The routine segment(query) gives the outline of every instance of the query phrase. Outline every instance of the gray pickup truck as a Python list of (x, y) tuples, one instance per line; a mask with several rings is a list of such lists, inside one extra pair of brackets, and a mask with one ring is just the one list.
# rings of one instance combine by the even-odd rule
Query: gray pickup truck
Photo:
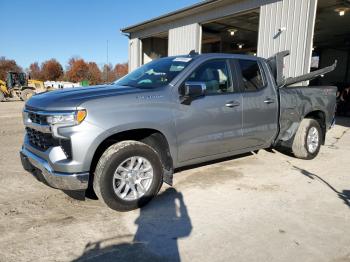
[(243, 55), (221, 54), (193, 54), (162, 58), (146, 64), (112, 84), (106, 85), (53, 91), (36, 95), (26, 102), (23, 112), (23, 119), (26, 131), (23, 146), (20, 153), (23, 167), (41, 181), (54, 188), (77, 191), (94, 190), (99, 199), (111, 208), (120, 211), (131, 210), (146, 204), (157, 194), (163, 182), (171, 184), (174, 169), (252, 151), (281, 145), (288, 148), (297, 158), (312, 159), (317, 155), (333, 122), (336, 103), (336, 87), (289, 86), (298, 82), (305, 81), (333, 70), (336, 65), (298, 77), (285, 79), (282, 74), (283, 68), (283, 58), (289, 52), (282, 52), (269, 59)]

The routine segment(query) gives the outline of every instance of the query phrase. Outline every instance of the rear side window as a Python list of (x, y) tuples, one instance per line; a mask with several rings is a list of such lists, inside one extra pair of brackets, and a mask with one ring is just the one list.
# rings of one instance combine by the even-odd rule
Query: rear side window
[(257, 61), (251, 60), (247, 60), (239, 59), (238, 61), (241, 69), (244, 87), (245, 91), (256, 91), (262, 89), (265, 85), (265, 81), (260, 67)]

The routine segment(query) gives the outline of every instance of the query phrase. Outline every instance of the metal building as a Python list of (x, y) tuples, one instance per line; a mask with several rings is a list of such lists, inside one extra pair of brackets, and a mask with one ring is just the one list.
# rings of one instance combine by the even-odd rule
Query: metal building
[(285, 76), (294, 76), (306, 73), (315, 68), (329, 64), (335, 59), (338, 59), (338, 69), (321, 81), (332, 82), (349, 82), (350, 46), (350, 0), (206, 0), (196, 4), (120, 30), (129, 35), (129, 70), (133, 70), (143, 64), (160, 57), (166, 56), (187, 54), (192, 50), (202, 53), (213, 52), (236, 53), (247, 53), (264, 57), (268, 57), (279, 51), (290, 49), (291, 55), (285, 60)]

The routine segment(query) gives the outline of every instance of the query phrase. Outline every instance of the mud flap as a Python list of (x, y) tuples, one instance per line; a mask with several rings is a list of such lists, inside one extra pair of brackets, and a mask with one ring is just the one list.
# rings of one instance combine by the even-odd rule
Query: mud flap
[(173, 170), (171, 169), (172, 170), (168, 170), (164, 168), (163, 169), (163, 182), (169, 185), (170, 186), (174, 185), (173, 184)]
[(333, 119), (329, 129), (333, 128), (335, 126), (336, 122), (336, 118), (334, 116)]

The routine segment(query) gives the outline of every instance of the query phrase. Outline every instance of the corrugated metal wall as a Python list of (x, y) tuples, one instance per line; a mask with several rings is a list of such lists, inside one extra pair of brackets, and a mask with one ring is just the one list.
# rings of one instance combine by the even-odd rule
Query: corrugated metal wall
[(191, 50), (195, 50), (196, 52), (200, 52), (201, 44), (201, 26), (197, 23), (192, 24), (174, 28), (169, 30), (168, 45), (168, 56), (188, 54)]
[(165, 18), (153, 23), (146, 25), (141, 26), (138, 30), (130, 32), (131, 38), (143, 38), (158, 34), (175, 28), (179, 28), (183, 26), (199, 23), (199, 24), (204, 23), (225, 17), (234, 14), (248, 11), (253, 9), (258, 8), (262, 5), (282, 0), (220, 0), (222, 1), (208, 2), (205, 8), (192, 10), (187, 12), (181, 13), (175, 18)]
[[(285, 59), (285, 68), (284, 72), (286, 76), (295, 76), (310, 72), (310, 68), (314, 26), (316, 13), (317, 0), (284, 0), (277, 2), (261, 6), (260, 13), (260, 20), (258, 42), (258, 55), (266, 58), (271, 56), (278, 51), (290, 50), (290, 56)], [(280, 28), (285, 28), (285, 31), (279, 32)]]
[(135, 69), (141, 65), (142, 61), (141, 54), (142, 46), (142, 42), (141, 40), (137, 38), (134, 38), (129, 40), (129, 72), (133, 71)]

